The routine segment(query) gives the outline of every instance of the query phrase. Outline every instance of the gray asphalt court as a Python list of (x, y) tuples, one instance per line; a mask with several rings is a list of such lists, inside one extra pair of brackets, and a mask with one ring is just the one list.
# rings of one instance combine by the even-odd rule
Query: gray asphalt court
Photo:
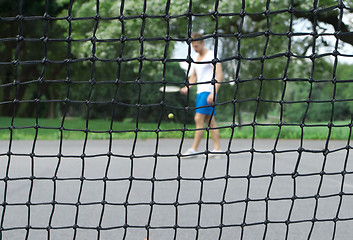
[[(330, 141), (325, 149), (326, 141), (304, 141), (302, 146), (299, 140), (279, 140), (277, 145), (274, 140), (256, 139), (253, 144), (251, 140), (232, 139), (231, 145), (227, 139), (222, 140), (223, 154), (211, 155), (202, 154), (189, 158), (176, 156), (191, 146), (192, 139), (160, 139), (138, 140), (134, 145), (132, 140), (114, 140), (110, 146), (109, 140), (88, 140), (86, 145), (81, 141), (64, 140), (60, 146), (60, 141), (37, 141), (34, 147), (32, 141), (13, 141), (10, 147), (8, 141), (0, 141), (0, 228), (1, 232), (0, 239), (7, 240), (32, 239), (38, 240), (47, 239), (55, 240), (78, 239), (115, 239), (142, 240), (146, 238), (153, 240), (176, 239), (180, 240), (199, 239), (203, 240), (258, 239), (353, 239), (353, 159), (346, 141)], [(199, 151), (206, 150), (206, 140), (202, 140)]]

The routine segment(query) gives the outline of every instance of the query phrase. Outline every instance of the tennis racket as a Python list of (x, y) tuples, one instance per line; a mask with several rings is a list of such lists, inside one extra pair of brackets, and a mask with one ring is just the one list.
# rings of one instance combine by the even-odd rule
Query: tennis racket
[(159, 88), (159, 91), (163, 92), (167, 92), (171, 93), (174, 92), (178, 92), (180, 91), (180, 87), (176, 86), (167, 86)]

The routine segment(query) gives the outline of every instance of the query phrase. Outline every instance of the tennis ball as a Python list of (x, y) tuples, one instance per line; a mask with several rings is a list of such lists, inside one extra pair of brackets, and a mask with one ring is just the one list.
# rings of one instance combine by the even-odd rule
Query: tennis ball
[(169, 119), (173, 119), (174, 117), (173, 113), (169, 113), (168, 116)]

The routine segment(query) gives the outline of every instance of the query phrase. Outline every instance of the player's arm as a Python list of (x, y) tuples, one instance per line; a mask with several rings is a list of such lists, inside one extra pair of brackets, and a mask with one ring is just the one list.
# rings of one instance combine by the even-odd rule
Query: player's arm
[[(197, 79), (196, 74), (196, 72), (194, 68), (191, 75), (189, 78), (189, 83), (192, 84), (196, 83)], [(181, 91), (180, 89), (181, 94), (185, 94), (183, 95), (187, 94), (188, 90), (194, 85), (189, 85), (188, 87), (186, 86), (182, 88), (181, 87)]]
[[(221, 63), (217, 63), (215, 71), (215, 78), (217, 81), (217, 83), (215, 85), (215, 94), (217, 95), (219, 89), (221, 84), (219, 83), (223, 81), (223, 72)], [(207, 99), (208, 104), (211, 104), (214, 100), (215, 98), (213, 93), (210, 93)]]
[(220, 82), (224, 81), (223, 80), (223, 72), (221, 63), (217, 63), (216, 68), (216, 72), (215, 76), (216, 74), (215, 79), (216, 79), (218, 83), (215, 84), (215, 91), (217, 95), (219, 89), (221, 85)]

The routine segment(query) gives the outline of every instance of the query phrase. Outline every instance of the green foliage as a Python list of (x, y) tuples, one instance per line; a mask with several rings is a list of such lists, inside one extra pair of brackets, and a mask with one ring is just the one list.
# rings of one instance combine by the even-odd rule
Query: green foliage
[[(11, 102), (15, 99), (25, 101), (32, 100), (38, 97), (40, 89), (36, 81), (40, 76), (42, 72), (51, 79), (56, 79), (53, 75), (59, 71), (50, 67), (46, 69), (46, 65), (33, 63), (33, 61), (40, 62), (45, 56), (45, 54), (54, 54), (61, 55), (57, 49), (48, 49), (45, 53), (43, 41), (39, 41), (44, 35), (47, 22), (39, 20), (27, 21), (23, 21), (19, 24), (17, 20), (13, 21), (1, 21), (2, 29), (0, 33), (0, 38), (9, 39), (0, 43), (0, 62), (9, 63), (16, 60), (23, 64), (17, 65), (18, 66), (6, 64), (0, 66), (0, 83), (8, 87), (0, 87), (0, 101), (7, 102), (1, 106), (0, 110), (2, 115), (12, 115), (16, 109), (17, 116), (34, 116), (36, 112), (34, 103), (21, 103), (15, 108)], [(15, 17), (21, 14), (25, 17), (30, 16), (43, 16), (45, 11), (45, 1), (38, 0), (30, 1), (23, 1), (23, 5), (21, 11), (17, 1), (13, 1), (6, 0), (0, 2), (0, 17)], [(47, 6), (48, 13), (54, 15), (60, 10), (54, 1)], [(51, 91), (42, 90), (43, 98), (49, 97)], [(23, 37), (25, 41), (16, 41), (17, 36)], [(53, 24), (49, 22), (48, 26), (49, 30)], [(38, 107), (40, 113), (43, 107)], [(28, 61), (25, 65), (22, 63)]]
[[(177, 119), (181, 119), (181, 111), (172, 110), (173, 107), (181, 108), (182, 97), (167, 95), (164, 100), (162, 94), (158, 89), (163, 86), (161, 82), (163, 77), (167, 83), (177, 82), (182, 83), (185, 79), (185, 73), (177, 63), (162, 63), (164, 56), (170, 58), (173, 47), (173, 42), (166, 43), (163, 39), (156, 39), (166, 36), (167, 23), (164, 19), (158, 18), (149, 19), (133, 18), (128, 17), (139, 15), (143, 12), (143, 1), (125, 2), (124, 8), (120, 8), (120, 1), (100, 1), (99, 12), (100, 17), (117, 17), (121, 12), (127, 18), (122, 22), (117, 19), (111, 20), (100, 20), (96, 26), (96, 21), (91, 20), (83, 21), (72, 21), (73, 30), (71, 35), (74, 40), (89, 39), (94, 36), (99, 40), (94, 46), (90, 41), (86, 41), (81, 44), (72, 45), (72, 55), (78, 59), (89, 57), (94, 54), (100, 59), (113, 60), (120, 58), (121, 62), (111, 62), (101, 61), (93, 63), (85, 62), (79, 71), (73, 73), (73, 78), (77, 81), (87, 82), (91, 79), (95, 78), (96, 84), (89, 89), (89, 84), (82, 84), (87, 86), (80, 94), (82, 99), (86, 94), (86, 99), (93, 102), (86, 108), (71, 112), (75, 113), (84, 111), (92, 118), (109, 118), (114, 110), (114, 118), (121, 120), (125, 118), (138, 119), (142, 121), (156, 121), (165, 117), (162, 110), (167, 111), (174, 111)], [(78, 17), (95, 16), (97, 10), (95, 1), (76, 1), (73, 6), (72, 17)], [(147, 2), (146, 11), (149, 15), (160, 15), (165, 13), (165, 3), (161, 1)], [(114, 99), (121, 104), (115, 105), (107, 104), (103, 107), (93, 103), (110, 101)], [(90, 72), (94, 66), (94, 74), (82, 79), (81, 72)], [(145, 61), (140, 63), (137, 59), (141, 55), (150, 61)], [(178, 4), (171, 8), (171, 12), (180, 11)], [(60, 22), (62, 29), (68, 28), (66, 22)], [(159, 105), (163, 100), (171, 109)], [(146, 39), (142, 44), (139, 40), (140, 35)], [(132, 40), (126, 41), (119, 41), (124, 37)], [(66, 13), (64, 9), (60, 16), (65, 16)], [(172, 25), (171, 29), (175, 32), (176, 26)], [(92, 95), (87, 94), (92, 89)], [(135, 107), (141, 105), (140, 109)]]
[[(86, 128), (86, 120), (77, 118), (66, 119), (63, 126), (64, 128), (62, 132), (59, 129), (62, 123), (62, 118), (52, 119), (39, 119), (38, 123), (40, 127), (39, 126), (37, 135), (34, 125), (37, 123), (35, 118), (15, 118), (14, 127), (12, 131), (12, 140), (33, 140), (36, 135), (38, 140), (57, 140), (61, 138), (73, 140), (85, 138), (86, 134), (84, 131), (78, 131), (73, 129), (80, 129), (82, 130)], [(300, 139), (302, 134), (302, 129), (298, 126), (284, 126), (280, 128), (275, 126), (255, 126), (255, 137), (258, 139), (276, 139), (279, 132), (279, 139)], [(109, 139), (110, 135), (108, 131), (111, 125), (111, 121), (107, 121), (102, 119), (96, 119), (88, 121), (88, 129), (93, 132), (88, 132), (88, 139)], [(134, 131), (136, 127), (136, 123), (132, 122), (125, 122), (113, 121), (112, 128), (113, 131), (112, 136), (113, 139), (133, 139), (136, 135)], [(172, 120), (168, 120), (160, 125), (161, 132), (158, 133), (160, 138), (174, 138), (181, 139), (183, 132), (180, 130), (185, 126), (181, 123), (177, 123)], [(254, 131), (252, 126), (245, 126), (247, 127), (235, 128), (233, 133), (231, 128), (224, 128), (220, 129), (220, 137), (228, 139), (232, 136), (237, 139), (252, 139)], [(303, 139), (327, 139), (329, 132), (328, 126), (312, 127), (306, 126), (304, 129)], [(159, 125), (155, 123), (139, 123), (139, 131), (136, 136), (140, 139), (144, 139), (149, 138), (156, 139), (157, 135), (155, 131)], [(349, 122), (336, 122), (342, 127), (333, 127), (331, 133), (330, 140), (347, 140), (350, 132)], [(0, 140), (9, 140), (11, 135), (9, 128), (4, 128), (0, 130)], [(11, 118), (0, 117), (0, 127), (10, 126)], [(186, 131), (184, 137), (187, 138), (193, 138), (193, 131)], [(194, 124), (186, 125), (187, 128), (194, 129)]]
[[(352, 83), (353, 76), (352, 65), (344, 64), (338, 66), (335, 73), (333, 73), (333, 64), (328, 62), (317, 60), (316, 69), (314, 72), (313, 77), (314, 80), (311, 84), (309, 81), (303, 82), (296, 82), (288, 83), (288, 87), (286, 93), (286, 99), (289, 103), (285, 105), (285, 111), (284, 115), (287, 121), (293, 122), (310, 121), (327, 121), (325, 122), (349, 119), (353, 116), (352, 98), (351, 94), (353, 90)], [(334, 75), (337, 81), (333, 82), (331, 80)], [(332, 105), (332, 99), (336, 100)]]
[[(298, 10), (310, 10), (314, 7), (326, 8), (340, 4), (339, 0), (320, 0), (315, 7), (312, 1), (296, 0), (248, 0), (244, 1), (222, 0), (217, 7), (214, 0), (170, 0), (170, 7), (165, 0), (148, 0), (122, 1), (118, 1), (100, 0), (98, 9), (96, 1), (75, 0), (70, 10), (70, 0), (47, 1), (49, 15), (63, 19), (52, 21), (39, 20), (31, 21), (23, 21), (19, 34), (18, 21), (2, 21), (2, 29), (0, 38), (13, 38), (20, 34), (27, 39), (35, 39), (39, 41), (23, 41), (19, 43), (15, 40), (0, 42), (0, 62), (36, 60), (41, 61), (45, 56), (50, 62), (43, 64), (20, 65), (16, 68), (12, 65), (0, 65), (0, 98), (0, 102), (7, 102), (0, 106), (1, 115), (13, 115), (13, 99), (32, 100), (27, 103), (21, 103), (17, 109), (17, 116), (57, 117), (65, 114), (72, 117), (102, 118), (120, 120), (129, 119), (149, 122), (163, 120), (169, 112), (174, 112), (176, 121), (185, 122), (185, 107), (194, 107), (194, 92), (189, 99), (178, 94), (168, 94), (164, 96), (158, 89), (162, 86), (162, 80), (182, 86), (187, 77), (178, 64), (166, 61), (171, 59), (175, 41), (167, 41), (163, 39), (167, 34), (174, 40), (187, 40), (189, 29), (212, 35), (216, 30), (227, 37), (218, 38), (218, 58), (224, 60), (238, 56), (238, 60), (223, 61), (222, 66), (228, 83), (222, 84), (218, 98), (219, 108), (218, 120), (229, 121), (236, 115), (240, 122), (242, 112), (253, 112), (257, 109), (257, 117), (267, 116), (270, 111), (279, 111), (280, 105), (273, 101), (280, 101), (283, 89), (286, 103), (284, 107), (284, 119), (291, 122), (310, 121), (330, 121), (331, 113), (334, 120), (349, 118), (353, 111), (351, 92), (352, 66), (339, 64), (335, 72), (332, 61), (323, 57), (315, 60), (315, 67), (306, 57), (312, 52), (313, 40), (312, 36), (287, 38), (287, 31), (296, 31), (297, 25), (307, 25), (309, 33), (314, 29), (307, 16), (295, 17), (290, 21), (291, 15), (287, 12), (275, 12), (292, 6)], [(23, 1), (22, 15), (27, 16), (44, 16), (46, 0)], [(0, 17), (15, 16), (19, 14), (17, 1), (0, 1)], [(214, 12), (218, 6), (218, 13), (240, 13), (243, 8), (249, 14), (245, 16), (213, 16), (204, 14)], [(315, 51), (330, 45), (323, 37), (316, 40)], [(314, 79), (313, 84), (306, 81), (294, 81), (284, 84), (283, 77), (294, 79)], [(331, 31), (319, 22), (316, 32), (324, 33)], [(319, 13), (338, 17), (338, 10), (328, 10)], [(189, 18), (184, 14), (190, 9), (195, 14), (189, 27)], [(297, 56), (289, 60), (283, 54), (289, 50)], [(210, 35), (207, 44), (213, 48), (216, 40)], [(36, 98), (51, 102), (36, 104), (32, 101)], [(187, 115), (187, 121), (191, 123), (193, 114), (190, 110)], [(162, 16), (165, 14), (176, 16), (166, 21)], [(49, 40), (46, 44), (38, 40), (48, 36)], [(143, 12), (154, 18), (140, 18)], [(67, 58), (74, 60), (71, 64), (62, 63)], [(337, 79), (336, 86), (330, 82), (334, 75)], [(98, 61), (86, 60), (93, 56), (98, 57)], [(353, 7), (351, 2), (343, 1), (347, 7)], [(115, 18), (121, 14), (125, 17), (123, 21)], [(242, 38), (235, 38), (234, 33), (240, 33)], [(138, 61), (139, 56), (151, 61)], [(263, 13), (268, 9), (272, 12), (269, 16)], [(40, 76), (44, 77), (44, 82), (36, 81)], [(337, 101), (332, 105), (330, 101), (334, 96)], [(69, 37), (73, 39), (70, 43), (63, 41)], [(67, 22), (69, 11), (73, 19)], [(44, 35), (47, 23), (48, 26), (47, 36)], [(21, 85), (13, 84), (15, 78)], [(62, 103), (68, 98), (72, 102)], [(345, 24), (352, 24), (344, 18)], [(15, 48), (19, 46), (18, 57)], [(96, 15), (102, 18), (95, 19)], [(309, 97), (311, 102), (307, 104)]]
[(337, 76), (336, 77), (338, 81), (337, 81), (336, 85), (337, 87), (335, 92), (336, 96), (334, 97), (338, 100), (335, 104), (335, 110), (336, 114), (340, 116), (340, 119), (343, 119), (351, 117), (352, 119), (353, 113), (353, 105), (352, 98), (353, 86), (352, 82), (353, 78), (353, 69), (352, 65), (346, 64), (343, 64), (339, 65), (336, 71)]

